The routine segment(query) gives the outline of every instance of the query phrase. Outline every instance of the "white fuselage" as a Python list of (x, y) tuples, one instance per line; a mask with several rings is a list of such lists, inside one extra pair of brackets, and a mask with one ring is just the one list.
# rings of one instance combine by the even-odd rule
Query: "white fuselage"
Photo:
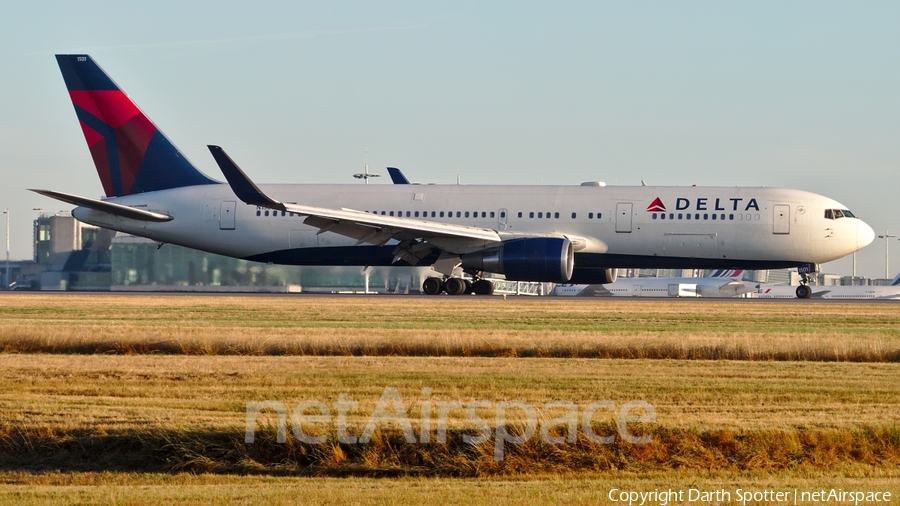
[(564, 296), (600, 296), (637, 297), (662, 297), (683, 296), (680, 292), (689, 292), (689, 296), (724, 298), (737, 297), (751, 292), (751, 284), (742, 282), (739, 278), (717, 277), (666, 277), (662, 278), (644, 277), (620, 278), (614, 282), (600, 285), (590, 285), (558, 284), (554, 289), (551, 295)]
[[(900, 286), (810, 286), (812, 291), (811, 298), (856, 300), (871, 299), (881, 299), (900, 300)], [(764, 285), (754, 291), (752, 296), (758, 298), (795, 298), (796, 287), (785, 285)]]
[[(264, 192), (280, 201), (334, 209), (348, 209), (487, 228), (515, 235), (563, 234), (581, 239), (575, 251), (576, 263), (610, 267), (704, 268), (786, 268), (801, 263), (823, 263), (843, 257), (872, 242), (875, 233), (859, 218), (826, 219), (825, 209), (847, 209), (832, 199), (804, 191), (761, 187), (650, 187), (419, 185), (259, 185)], [(171, 221), (159, 223), (132, 220), (81, 207), (72, 212), (81, 221), (153, 239), (229, 256), (273, 263), (335, 265), (390, 265), (392, 242), (380, 247), (374, 259), (372, 245), (303, 224), (305, 217), (263, 209), (242, 203), (227, 184), (210, 184), (123, 196), (109, 201), (173, 216)], [(444, 252), (460, 254), (473, 249), (471, 240), (457, 245), (451, 240), (440, 244)]]

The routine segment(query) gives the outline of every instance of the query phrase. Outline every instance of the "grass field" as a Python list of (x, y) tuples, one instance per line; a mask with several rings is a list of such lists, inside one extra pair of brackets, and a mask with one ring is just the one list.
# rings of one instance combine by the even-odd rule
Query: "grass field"
[[(833, 304), (590, 300), (351, 297), (95, 296), (27, 294), (0, 298), (0, 502), (31, 503), (123, 502), (135, 505), (162, 502), (373, 503), (460, 502), (482, 504), (508, 500), (532, 504), (607, 502), (611, 487), (650, 491), (659, 488), (830, 488), (900, 491), (900, 314), (891, 304)], [(460, 408), (447, 412), (448, 442), (407, 443), (396, 424), (383, 424), (367, 444), (340, 444), (331, 424), (306, 425), (307, 432), (325, 434), (326, 445), (301, 444), (289, 431), (286, 443), (275, 442), (277, 417), (269, 410), (256, 421), (257, 442), (244, 443), (247, 403), (274, 399), (290, 411), (302, 401), (317, 400), (333, 407), (342, 393), (359, 405), (348, 410), (348, 433), (359, 436), (387, 386), (396, 389), (418, 435), (426, 419), (434, 432), (439, 403), (486, 401), (478, 413), (493, 428), (500, 402), (519, 400), (535, 406), (540, 424), (561, 414), (546, 403), (569, 400), (581, 414), (593, 401), (609, 400), (617, 407), (638, 399), (655, 407), (656, 422), (628, 426), (654, 439), (648, 444), (586, 442), (580, 425), (577, 443), (542, 444), (538, 437), (510, 448), (501, 462), (493, 458), (493, 442), (463, 444), (460, 437), (478, 430)], [(615, 433), (615, 411), (606, 410), (591, 418), (596, 432)], [(507, 412), (515, 433), (527, 426), (524, 411)]]

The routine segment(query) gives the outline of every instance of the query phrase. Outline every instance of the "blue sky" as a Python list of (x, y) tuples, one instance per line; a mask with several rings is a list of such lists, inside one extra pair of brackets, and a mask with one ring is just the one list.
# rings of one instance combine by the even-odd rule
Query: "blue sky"
[[(102, 191), (54, 60), (54, 53), (90, 53), (197, 166), (215, 178), (220, 176), (205, 146), (219, 143), (259, 182), (355, 182), (350, 175), (362, 169), (367, 147), (370, 167), (381, 174), (385, 165), (399, 166), (412, 180), (454, 183), (458, 170), (464, 183), (576, 184), (589, 179), (624, 184), (780, 186), (814, 191), (842, 202), (876, 229), (900, 231), (897, 191), (900, 175), (900, 2), (383, 2), (262, 2), (236, 7), (224, 2), (3, 2), (0, 24), (5, 67), (0, 76), (0, 207), (12, 209), (12, 258), (30, 258), (33, 207), (54, 211), (68, 208), (24, 189), (45, 188), (98, 197)], [(884, 275), (884, 240), (878, 240), (858, 254), (858, 274), (875, 277)], [(827, 265), (828, 271), (850, 274), (850, 258)], [(892, 243), (892, 276), (900, 267), (900, 240)]]

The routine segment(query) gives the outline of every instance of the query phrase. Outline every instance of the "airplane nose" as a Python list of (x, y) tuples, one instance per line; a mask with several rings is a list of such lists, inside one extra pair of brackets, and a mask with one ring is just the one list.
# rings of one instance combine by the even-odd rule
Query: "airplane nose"
[(875, 237), (875, 233), (873, 229), (867, 224), (860, 219), (857, 228), (857, 248), (861, 249), (867, 246), (873, 242)]

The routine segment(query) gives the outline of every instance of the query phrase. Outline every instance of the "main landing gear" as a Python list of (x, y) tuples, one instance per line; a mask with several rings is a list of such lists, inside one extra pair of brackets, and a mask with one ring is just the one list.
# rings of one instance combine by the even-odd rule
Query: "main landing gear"
[(797, 298), (802, 299), (807, 299), (811, 297), (812, 293), (811, 287), (809, 286), (810, 280), (808, 274), (802, 274), (801, 283), (796, 290), (796, 294)]
[(466, 294), (485, 295), (489, 295), (493, 294), (494, 286), (490, 281), (476, 278), (474, 282), (463, 278), (451, 277), (445, 280), (435, 277), (429, 277), (423, 282), (422, 291), (428, 295), (437, 295), (445, 291), (449, 295), (461, 295)]

